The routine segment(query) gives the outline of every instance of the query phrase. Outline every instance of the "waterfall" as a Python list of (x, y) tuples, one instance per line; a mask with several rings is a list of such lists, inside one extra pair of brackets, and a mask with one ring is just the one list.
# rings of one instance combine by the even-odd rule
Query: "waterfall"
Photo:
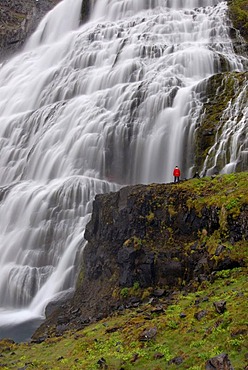
[[(234, 71), (244, 71), (243, 57), (235, 55), (228, 33), (227, 4), (220, 0), (97, 0), (87, 23), (80, 26), (79, 22), (82, 0), (62, 0), (43, 20), (21, 53), (0, 67), (0, 272), (0, 337), (14, 326), (32, 320), (43, 320), (47, 303), (73, 291), (78, 269), (78, 263), (84, 247), (84, 228), (89, 219), (94, 195), (115, 190), (126, 184), (157, 182), (168, 182), (172, 180), (172, 170), (175, 164), (180, 166), (185, 177), (189, 176), (194, 165), (193, 134), (202, 105), (198, 85), (214, 74), (227, 70)], [(235, 107), (229, 107), (231, 122), (239, 103)], [(229, 170), (227, 162), (223, 171)]]
[(55, 42), (66, 34), (74, 29), (78, 29), (80, 18), (80, 13), (82, 4), (82, 0), (68, 0), (61, 2), (45, 16), (36, 31), (30, 39), (27, 44), (25, 49), (27, 50), (38, 46), (42, 44)]

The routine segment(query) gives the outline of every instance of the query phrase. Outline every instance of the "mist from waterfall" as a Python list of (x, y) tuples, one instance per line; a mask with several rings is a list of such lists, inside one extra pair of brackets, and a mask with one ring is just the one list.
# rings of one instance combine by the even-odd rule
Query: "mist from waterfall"
[(10, 328), (26, 321), (44, 318), (46, 305), (73, 291), (80, 259), (84, 246), (84, 228), (89, 219), (95, 194), (114, 191), (127, 184), (158, 182), (171, 182), (173, 165), (180, 165), (184, 177), (190, 176), (194, 163), (193, 135), (202, 105), (198, 84), (216, 73), (223, 72), (223, 65), (230, 71), (240, 71), (244, 70), (242, 57), (235, 55), (228, 33), (227, 3), (219, 0), (97, 0), (88, 22), (79, 26), (82, 0), (62, 0), (42, 21), (22, 52), (0, 68), (0, 272), (0, 338)]

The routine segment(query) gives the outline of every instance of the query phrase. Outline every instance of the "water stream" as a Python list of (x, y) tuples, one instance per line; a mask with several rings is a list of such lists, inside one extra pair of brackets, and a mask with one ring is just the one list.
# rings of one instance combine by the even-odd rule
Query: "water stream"
[[(114, 191), (126, 184), (172, 181), (172, 170), (175, 165), (180, 165), (184, 177), (190, 176), (194, 163), (193, 141), (195, 125), (202, 105), (197, 85), (212, 75), (223, 71), (223, 59), (228, 70), (243, 71), (243, 59), (235, 54), (228, 34), (227, 3), (219, 0), (97, 0), (87, 23), (79, 27), (79, 16), (82, 0), (64, 0), (48, 13), (26, 45), (23, 52), (0, 67), (0, 272), (0, 337), (10, 336), (17, 340), (27, 339), (33, 329), (26, 331), (22, 329), (26, 322), (40, 322), (44, 317), (46, 304), (73, 291), (78, 269), (78, 263), (84, 247), (84, 228), (89, 219), (94, 196), (99, 193)], [(213, 165), (206, 163), (206, 170)]]

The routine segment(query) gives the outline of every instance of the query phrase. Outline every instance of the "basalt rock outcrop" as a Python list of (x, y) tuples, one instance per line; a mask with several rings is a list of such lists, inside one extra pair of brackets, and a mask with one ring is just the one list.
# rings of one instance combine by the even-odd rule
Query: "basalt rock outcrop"
[(57, 4), (61, 0), (24, 0), (26, 1), (18, 0), (6, 0), (0, 4), (0, 60), (4, 60), (17, 51), (22, 47), (28, 37), (34, 30), (43, 16)]
[[(93, 207), (92, 217), (86, 228), (85, 237), (88, 242), (84, 250), (82, 265), (75, 294), (72, 300), (55, 310), (34, 335), (34, 339), (51, 335), (59, 335), (69, 328), (79, 328), (93, 321), (108, 315), (113, 311), (140, 304), (148, 299), (157, 299), (161, 296), (169, 298), (174, 290), (194, 290), (204, 281), (211, 282), (217, 271), (242, 267), (245, 263), (237, 253), (233, 253), (226, 243), (234, 246), (248, 240), (248, 206), (246, 199), (234, 213), (226, 212), (230, 207), (231, 199), (225, 208), (216, 202), (203, 202), (202, 191), (194, 187), (200, 180), (195, 179), (179, 184), (166, 184), (139, 185), (122, 188), (119, 192), (96, 196)], [(221, 187), (222, 176), (210, 181), (209, 185), (212, 190), (206, 190), (206, 200), (209, 192), (213, 195), (217, 184)], [(230, 188), (225, 196), (229, 197)]]
[[(3, 61), (21, 49), (27, 39), (32, 33), (38, 25), (41, 20), (54, 6), (58, 4), (61, 0), (26, 0), (25, 2), (21, 0), (6, 0), (4, 4), (0, 4), (0, 61)], [(85, 22), (88, 19), (91, 7), (94, 4), (94, 0), (86, 0), (82, 2), (81, 13), (81, 23)]]

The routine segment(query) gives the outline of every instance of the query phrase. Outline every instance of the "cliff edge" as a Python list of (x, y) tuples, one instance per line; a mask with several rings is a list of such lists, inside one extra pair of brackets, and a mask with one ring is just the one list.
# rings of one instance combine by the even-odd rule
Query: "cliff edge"
[(33, 336), (35, 340), (61, 334), (69, 329), (79, 329), (90, 323), (126, 308), (143, 304), (155, 297), (169, 300), (175, 291), (194, 292), (205, 282), (212, 283), (215, 279), (215, 274), (221, 271), (247, 267), (247, 260), (243, 257), (247, 251), (248, 229), (248, 196), (247, 187), (248, 173), (240, 173), (212, 178), (194, 179), (175, 184), (159, 184), (128, 186), (115, 193), (97, 195), (93, 207), (92, 218), (86, 228), (85, 237), (88, 241), (84, 251), (81, 270), (73, 299), (57, 308), (51, 304), (47, 309), (49, 317)]

